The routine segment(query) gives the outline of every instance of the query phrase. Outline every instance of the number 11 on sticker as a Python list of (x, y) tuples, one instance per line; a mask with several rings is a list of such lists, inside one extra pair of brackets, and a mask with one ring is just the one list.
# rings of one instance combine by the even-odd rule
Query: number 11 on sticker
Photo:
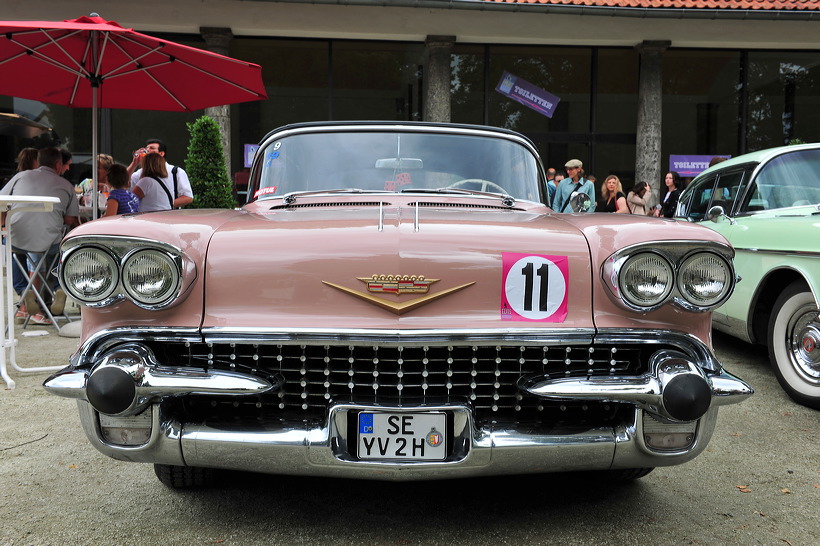
[(503, 253), (502, 258), (503, 268), (501, 302), (501, 320), (561, 322), (567, 317), (568, 260), (566, 256), (538, 255), (511, 253)]

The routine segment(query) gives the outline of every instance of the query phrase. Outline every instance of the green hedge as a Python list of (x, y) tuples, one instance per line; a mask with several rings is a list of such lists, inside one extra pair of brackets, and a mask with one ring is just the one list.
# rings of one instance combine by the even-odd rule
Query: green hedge
[(216, 121), (208, 116), (202, 116), (193, 122), (186, 124), (191, 135), (186, 162), (186, 171), (190, 179), (194, 196), (193, 202), (188, 208), (235, 208), (237, 204), (233, 195), (231, 182), (227, 172), (219, 126)]

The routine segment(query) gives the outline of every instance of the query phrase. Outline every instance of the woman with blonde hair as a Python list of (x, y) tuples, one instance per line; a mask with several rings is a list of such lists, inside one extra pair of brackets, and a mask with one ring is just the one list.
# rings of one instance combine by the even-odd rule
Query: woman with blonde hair
[(601, 188), (603, 208), (601, 212), (622, 213), (630, 213), (627, 205), (626, 196), (623, 191), (622, 185), (618, 177), (614, 175), (609, 175), (605, 180)]

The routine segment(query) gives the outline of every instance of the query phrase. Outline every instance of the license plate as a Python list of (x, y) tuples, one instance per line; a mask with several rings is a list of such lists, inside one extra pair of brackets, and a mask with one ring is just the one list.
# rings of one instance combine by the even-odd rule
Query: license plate
[(446, 431), (447, 427), (447, 415), (443, 412), (415, 413), (371, 413), (361, 412), (358, 418), (358, 459), (387, 459), (412, 461), (417, 460), (445, 460), (447, 453)]

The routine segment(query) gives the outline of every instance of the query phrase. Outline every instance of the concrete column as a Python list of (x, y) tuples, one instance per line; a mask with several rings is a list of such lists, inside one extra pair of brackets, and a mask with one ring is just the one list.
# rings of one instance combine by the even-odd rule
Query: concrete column
[(424, 81), (425, 89), (424, 120), (435, 122), (451, 122), (451, 78), (450, 61), (452, 47), (456, 40), (456, 36), (428, 35), (425, 42), (427, 61)]
[(640, 68), (638, 100), (635, 182), (645, 181), (650, 184), (652, 195), (649, 205), (653, 206), (658, 203), (662, 174), (665, 168), (661, 163), (662, 121), (662, 53), (671, 45), (671, 41), (645, 41), (636, 47), (640, 54)]
[[(231, 162), (231, 130), (230, 105), (223, 105), (205, 109), (205, 114), (214, 119), (220, 128), (222, 140), (223, 150), (228, 176), (232, 177)], [(229, 48), (233, 35), (230, 28), (207, 27), (200, 27), (200, 32), (206, 43), (208, 51), (212, 52), (225, 56), (229, 56)]]

